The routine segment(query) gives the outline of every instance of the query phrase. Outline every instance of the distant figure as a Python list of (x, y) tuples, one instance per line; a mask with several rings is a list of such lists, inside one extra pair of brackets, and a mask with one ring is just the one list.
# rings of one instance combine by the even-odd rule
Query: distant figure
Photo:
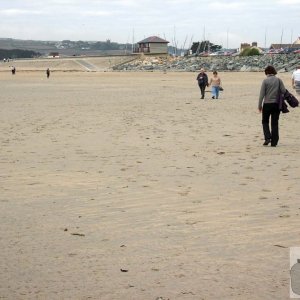
[[(273, 66), (268, 66), (265, 70), (265, 75), (268, 77), (263, 80), (261, 87), (258, 105), (259, 112), (262, 112), (262, 122), (263, 130), (265, 141), (262, 145), (267, 146), (270, 142), (272, 147), (276, 147), (279, 140), (279, 131), (278, 124), (280, 112), (278, 101), (278, 97), (279, 93), (285, 93), (286, 89), (281, 79), (276, 77), (277, 72)], [(269, 121), (271, 115), (271, 132), (269, 126)]]
[(211, 85), (212, 93), (212, 99), (218, 99), (219, 97), (219, 93), (221, 84), (221, 80), (219, 76), (217, 71), (215, 71), (213, 72), (213, 76), (210, 80), (209, 85)]
[(199, 73), (196, 79), (198, 81), (198, 85), (200, 89), (201, 93), (201, 99), (204, 99), (205, 93), (205, 89), (208, 85), (208, 77), (203, 68), (201, 68)]
[(16, 69), (13, 65), (11, 71), (13, 76), (14, 74), (15, 76), (16, 70)]
[(297, 91), (295, 92), (300, 95), (300, 64), (293, 73), (292, 76), (292, 84), (293, 88)]
[(50, 76), (50, 69), (48, 67), (46, 71), (47, 78), (51, 77)]

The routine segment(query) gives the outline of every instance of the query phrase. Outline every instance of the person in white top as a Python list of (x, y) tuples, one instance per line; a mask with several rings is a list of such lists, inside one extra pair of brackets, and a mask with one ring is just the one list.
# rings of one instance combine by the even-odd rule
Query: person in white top
[(293, 72), (292, 77), (292, 84), (294, 89), (296, 90), (297, 94), (299, 94), (300, 96), (300, 65), (296, 67), (298, 68)]

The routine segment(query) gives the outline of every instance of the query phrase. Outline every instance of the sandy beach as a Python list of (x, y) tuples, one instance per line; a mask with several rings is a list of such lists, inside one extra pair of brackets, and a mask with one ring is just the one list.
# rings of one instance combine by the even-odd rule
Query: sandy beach
[[(0, 238), (0, 299), (99, 299), (103, 300), (246, 299), (289, 299), (289, 247), (300, 246), (299, 236), (300, 192), (299, 184), (300, 108), (292, 109), (280, 118), (280, 140), (277, 148), (263, 147), (261, 116), (257, 111), (257, 100), (264, 73), (220, 73), (224, 89), (219, 100), (212, 100), (209, 91), (201, 101), (195, 73), (53, 72), (48, 80), (42, 66), (38, 72), (19, 72), (13, 77), (10, 72), (0, 72), (1, 104), (0, 143), (1, 147), (0, 200), (1, 233)], [(279, 74), (288, 89), (292, 91), (290, 73)]]

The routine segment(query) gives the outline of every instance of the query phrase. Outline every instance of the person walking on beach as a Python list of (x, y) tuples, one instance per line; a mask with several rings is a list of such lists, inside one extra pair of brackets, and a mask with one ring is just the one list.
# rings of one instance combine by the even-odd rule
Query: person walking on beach
[(48, 67), (46, 71), (47, 78), (51, 77), (50, 76), (50, 69)]
[(15, 75), (16, 71), (16, 69), (13, 65), (11, 69), (12, 75)]
[(217, 71), (215, 71), (213, 72), (213, 76), (210, 80), (209, 85), (211, 85), (212, 95), (212, 99), (218, 99), (219, 97), (219, 93), (221, 84), (221, 80), (219, 76)]
[(205, 95), (205, 89), (208, 85), (208, 77), (203, 68), (201, 68), (199, 73), (196, 79), (198, 81), (198, 85), (200, 89), (201, 93), (201, 99), (204, 99)]
[(300, 65), (296, 67), (298, 68), (293, 72), (292, 77), (292, 84), (293, 88), (297, 91), (295, 92), (300, 95)]
[[(263, 81), (261, 87), (258, 104), (258, 108), (259, 112), (262, 112), (262, 123), (265, 142), (262, 145), (267, 146), (270, 142), (272, 147), (276, 147), (279, 140), (279, 130), (278, 125), (280, 112), (278, 100), (279, 93), (285, 93), (286, 89), (281, 79), (276, 77), (277, 72), (273, 66), (267, 66), (265, 69), (265, 75), (267, 76)], [(271, 116), (271, 130), (270, 132), (269, 121)]]

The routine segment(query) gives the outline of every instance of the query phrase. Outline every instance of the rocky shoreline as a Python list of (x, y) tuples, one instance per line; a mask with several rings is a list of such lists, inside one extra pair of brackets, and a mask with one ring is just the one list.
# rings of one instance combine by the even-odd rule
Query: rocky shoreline
[(293, 71), (298, 64), (300, 64), (300, 54), (274, 54), (272, 55), (250, 56), (246, 57), (238, 56), (198, 57), (153, 57), (154, 56), (148, 57), (138, 58), (135, 60), (128, 63), (117, 65), (113, 69), (117, 71), (160, 71), (164, 72), (168, 71), (187, 72), (195, 72), (202, 68), (206, 69), (208, 71), (214, 71), (212, 70), (223, 71), (250, 72), (262, 72), (267, 65), (272, 65), (280, 72), (288, 72)]

